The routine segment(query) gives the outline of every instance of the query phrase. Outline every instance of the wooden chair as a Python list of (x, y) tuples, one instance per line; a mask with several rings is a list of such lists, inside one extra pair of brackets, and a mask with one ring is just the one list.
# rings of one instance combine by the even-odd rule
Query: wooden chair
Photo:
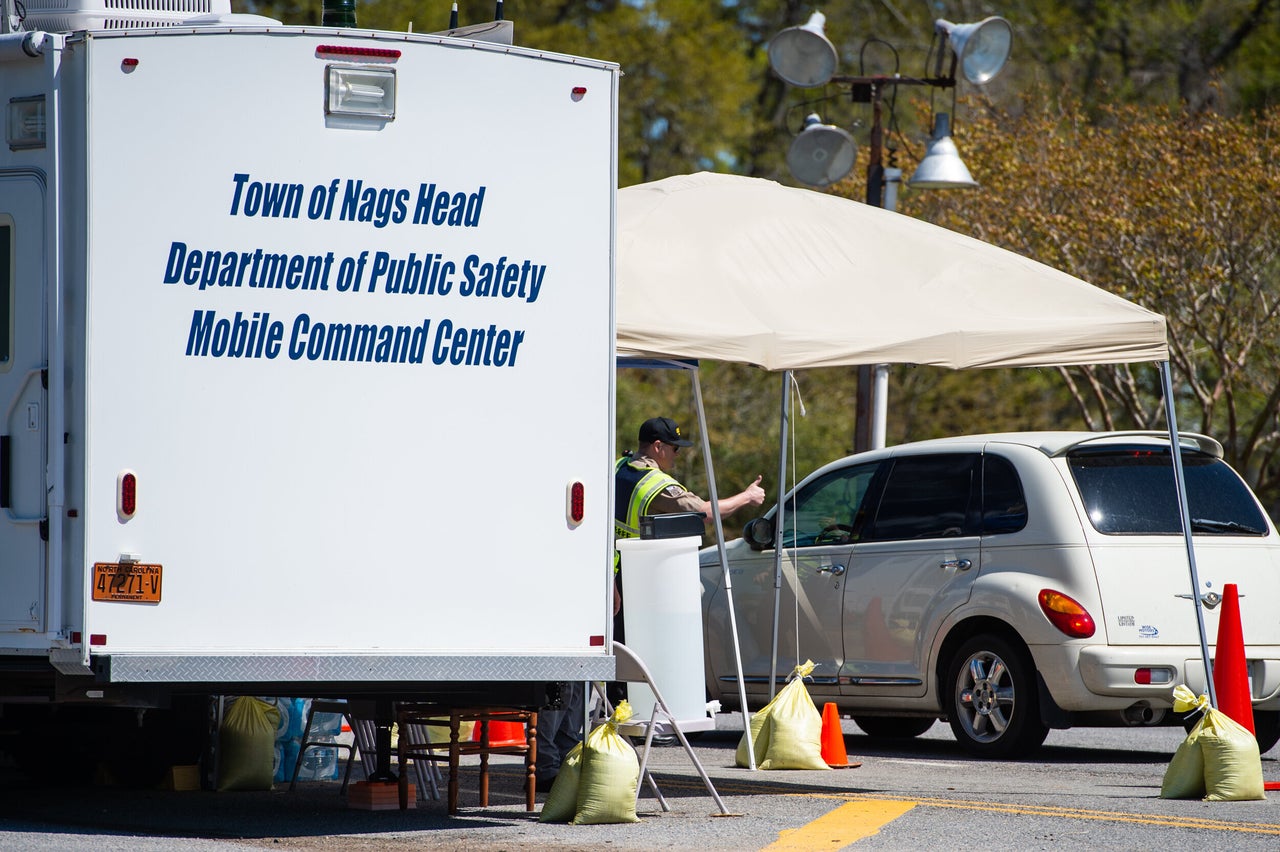
[[(479, 807), (487, 807), (489, 795), (489, 756), (495, 754), (524, 755), (526, 810), (531, 812), (535, 809), (536, 711), (509, 708), (451, 708), (429, 705), (401, 705), (397, 717), (401, 732), (427, 725), (448, 727), (449, 742), (426, 742), (424, 737), (399, 736), (398, 744), (400, 808), (408, 808), (407, 761), (434, 763), (447, 762), (449, 769), (447, 792), (447, 812), (452, 815), (458, 812), (460, 758), (466, 755), (478, 755), (480, 759)], [(497, 741), (490, 738), (491, 722), (519, 723), (524, 726), (524, 741)], [(476, 722), (479, 737), (469, 740), (460, 739), (460, 728), (463, 722)]]

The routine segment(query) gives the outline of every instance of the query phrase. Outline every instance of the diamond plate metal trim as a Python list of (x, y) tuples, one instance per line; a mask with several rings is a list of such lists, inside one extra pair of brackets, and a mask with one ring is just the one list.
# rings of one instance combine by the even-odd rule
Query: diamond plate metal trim
[(296, 656), (279, 655), (207, 656), (169, 656), (112, 654), (109, 663), (110, 681), (141, 683), (295, 682), (470, 681), (546, 681), (615, 680), (615, 659), (608, 655), (578, 656), (398, 656), (394, 655)]

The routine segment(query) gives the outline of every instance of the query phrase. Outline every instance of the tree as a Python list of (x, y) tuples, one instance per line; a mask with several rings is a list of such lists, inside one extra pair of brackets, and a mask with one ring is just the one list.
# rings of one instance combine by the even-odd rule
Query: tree
[[(1099, 125), (1084, 121), (1081, 106), (1069, 103), (1058, 112), (1030, 106), (1020, 115), (978, 119), (967, 126), (961, 144), (971, 171), (985, 176), (983, 191), (972, 193), (907, 193), (904, 210), (1055, 266), (1165, 315), (1177, 389), (1180, 426), (1210, 434), (1223, 442), (1228, 458), (1273, 510), (1280, 509), (1280, 374), (1273, 368), (1280, 354), (1280, 211), (1274, 203), (1280, 189), (1280, 108), (1250, 120), (1130, 107), (1104, 107)], [(1086, 428), (1164, 428), (1156, 371), (1139, 365), (1062, 369), (1061, 376)]]

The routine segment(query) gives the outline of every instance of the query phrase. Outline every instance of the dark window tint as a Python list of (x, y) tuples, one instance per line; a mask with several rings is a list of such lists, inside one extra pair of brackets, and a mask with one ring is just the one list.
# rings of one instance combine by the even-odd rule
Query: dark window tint
[(985, 455), (983, 463), (983, 503), (982, 534), (998, 534), (1016, 532), (1025, 527), (1027, 520), (1027, 506), (1020, 480), (1012, 463), (1006, 459), (991, 455)]
[(786, 506), (788, 510), (783, 519), (783, 547), (797, 547), (845, 543), (854, 540), (854, 529), (861, 516), (861, 507), (880, 464), (864, 464), (836, 470), (805, 485)]
[[(1069, 454), (1068, 461), (1091, 523), (1100, 532), (1108, 534), (1179, 534), (1181, 530), (1171, 458), (1168, 451), (1144, 447), (1119, 449), (1110, 447), (1105, 449), (1082, 449)], [(1262, 514), (1244, 483), (1225, 463), (1201, 453), (1184, 451), (1182, 455), (1192, 530), (1196, 534), (1243, 535), (1266, 535), (1267, 526)]]
[(13, 253), (13, 227), (9, 224), (0, 224), (0, 369), (9, 366), (13, 357), (13, 343), (11, 338), (13, 301), (12, 263)]
[(919, 539), (973, 535), (978, 532), (976, 513), (971, 511), (973, 489), (980, 456), (973, 454), (948, 454), (942, 455), (905, 457), (895, 460), (878, 507), (873, 525), (867, 540)]

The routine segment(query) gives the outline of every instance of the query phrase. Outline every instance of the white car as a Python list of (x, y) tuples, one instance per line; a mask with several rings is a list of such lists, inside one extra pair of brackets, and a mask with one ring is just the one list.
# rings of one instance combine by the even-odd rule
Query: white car
[[(807, 688), (818, 706), (833, 701), (871, 736), (912, 737), (945, 717), (963, 748), (984, 757), (1022, 757), (1041, 745), (1050, 727), (1179, 724), (1171, 693), (1182, 682), (1198, 693), (1208, 690), (1167, 433), (1044, 432), (982, 435), (931, 440), (857, 454), (824, 466), (803, 480), (784, 502), (776, 669), (772, 668), (775, 601), (775, 508), (726, 545), (748, 707), (755, 711), (768, 699), (771, 671), (776, 683), (807, 658), (817, 664)], [(1213, 656), (1224, 586), (1236, 583), (1248, 664), (1256, 735), (1265, 753), (1280, 737), (1280, 536), (1248, 487), (1222, 460), (1222, 445), (1206, 436), (1180, 435), (1207, 640)], [(723, 571), (715, 547), (700, 552), (709, 694), (730, 709), (740, 704)]]

